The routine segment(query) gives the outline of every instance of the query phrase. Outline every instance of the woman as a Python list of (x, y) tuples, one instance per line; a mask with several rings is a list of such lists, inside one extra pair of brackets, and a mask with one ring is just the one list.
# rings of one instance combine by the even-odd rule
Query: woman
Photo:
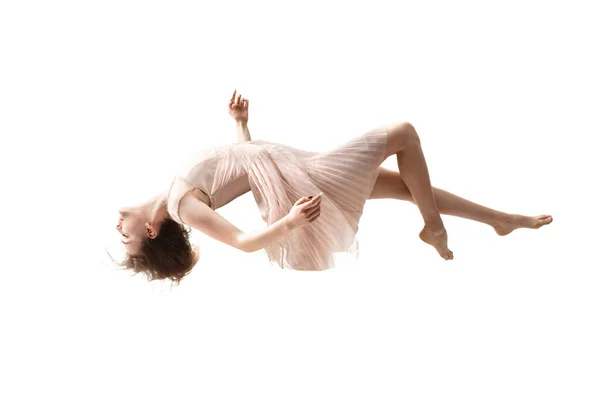
[[(431, 186), (428, 170), (417, 132), (411, 124), (405, 123), (375, 129), (353, 139), (330, 151), (318, 153), (303, 151), (283, 145), (264, 141), (252, 141), (247, 127), (249, 102), (234, 91), (229, 104), (229, 113), (236, 122), (239, 143), (205, 150), (193, 155), (174, 179), (168, 191), (142, 205), (121, 209), (117, 227), (128, 255), (121, 265), (136, 272), (145, 272), (149, 279), (170, 279), (178, 284), (198, 260), (198, 253), (188, 241), (189, 227), (199, 230), (215, 239), (246, 252), (266, 249), (270, 260), (282, 266), (300, 270), (321, 270), (333, 267), (333, 252), (354, 251), (359, 220), (367, 199), (390, 198), (412, 201), (416, 204), (424, 220), (424, 226), (419, 236), (426, 243), (434, 247), (442, 258), (450, 260), (454, 255), (447, 245), (447, 235), (440, 213), (461, 217), (488, 224), (500, 235), (506, 235), (518, 228), (538, 228), (553, 221), (550, 215), (531, 217), (503, 213), (476, 204)], [(214, 211), (248, 191), (252, 191), (262, 216), (269, 226), (254, 233), (244, 233)], [(396, 155), (399, 173), (379, 167), (391, 155)]]

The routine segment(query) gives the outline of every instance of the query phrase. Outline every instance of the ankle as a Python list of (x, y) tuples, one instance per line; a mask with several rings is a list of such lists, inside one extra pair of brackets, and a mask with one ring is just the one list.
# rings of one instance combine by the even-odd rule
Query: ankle
[(445, 230), (445, 227), (441, 218), (437, 218), (435, 219), (431, 219), (425, 220), (425, 229), (426, 229), (432, 232), (436, 232), (440, 231)]
[(514, 214), (510, 214), (499, 212), (498, 214), (493, 217), (489, 223), (490, 226), (494, 227), (502, 225), (511, 224), (516, 220), (517, 216)]

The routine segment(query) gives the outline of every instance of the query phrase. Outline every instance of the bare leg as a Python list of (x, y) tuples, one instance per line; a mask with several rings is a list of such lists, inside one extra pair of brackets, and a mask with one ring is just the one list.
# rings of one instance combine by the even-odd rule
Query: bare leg
[[(552, 222), (552, 217), (548, 215), (533, 216), (526, 216), (514, 214), (509, 214), (482, 206), (443, 190), (434, 187), (433, 191), (440, 213), (459, 217), (483, 223), (493, 227), (499, 235), (506, 235), (519, 228), (525, 228), (536, 229)], [(379, 168), (379, 175), (372, 193), (369, 199), (390, 198), (414, 202), (413, 198), (410, 191), (401, 176), (398, 172), (388, 170), (384, 168)]]
[(410, 191), (415, 203), (419, 209), (425, 222), (425, 226), (419, 235), (423, 241), (433, 246), (444, 259), (448, 260), (453, 258), (453, 253), (447, 248), (447, 235), (433, 192), (427, 166), (421, 146), (420, 140), (413, 126), (407, 122), (395, 126), (388, 131), (388, 142), (387, 155), (396, 154), (399, 170), (404, 182)]

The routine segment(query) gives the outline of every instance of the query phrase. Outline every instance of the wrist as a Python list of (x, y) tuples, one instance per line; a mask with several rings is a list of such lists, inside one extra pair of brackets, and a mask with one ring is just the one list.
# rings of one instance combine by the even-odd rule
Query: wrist
[(246, 127), (247, 125), (247, 119), (246, 121), (242, 120), (235, 120), (235, 124), (238, 126), (242, 127)]
[(286, 232), (289, 232), (295, 229), (295, 224), (294, 222), (289, 215), (287, 215), (282, 219), (282, 223)]

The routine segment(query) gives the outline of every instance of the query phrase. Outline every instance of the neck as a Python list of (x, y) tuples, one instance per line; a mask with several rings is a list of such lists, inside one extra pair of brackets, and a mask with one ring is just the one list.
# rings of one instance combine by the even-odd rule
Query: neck
[(160, 194), (152, 199), (145, 205), (146, 207), (148, 218), (150, 223), (156, 223), (164, 220), (168, 216), (167, 205), (167, 198), (166, 194)]

